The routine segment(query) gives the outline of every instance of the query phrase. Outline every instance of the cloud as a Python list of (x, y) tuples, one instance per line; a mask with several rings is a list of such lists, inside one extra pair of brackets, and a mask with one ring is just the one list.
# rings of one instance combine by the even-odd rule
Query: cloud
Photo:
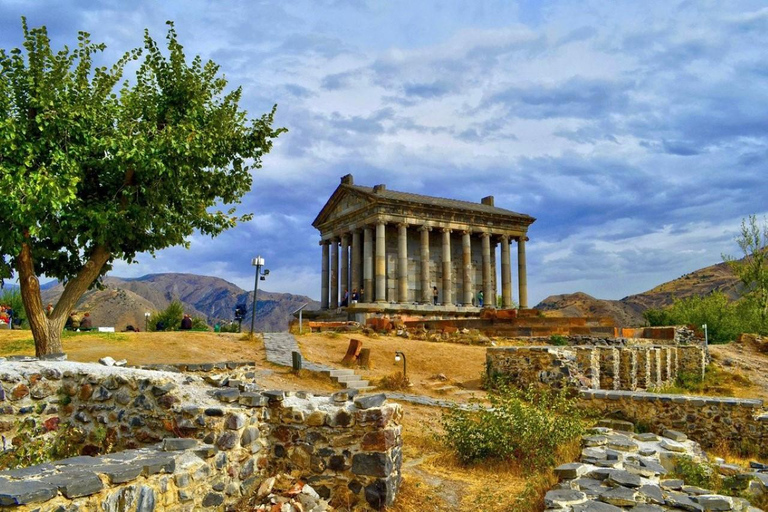
[(190, 250), (172, 248), (133, 266), (116, 265), (115, 274), (163, 271), (215, 272), (246, 287), (250, 279), (249, 259), (259, 252), (268, 259), (276, 290), (318, 294), (319, 235), (310, 224), (343, 175), (352, 173), (359, 184), (387, 183), (390, 189), (476, 201), (492, 193), (497, 205), (536, 216), (529, 247), (529, 280), (532, 299), (580, 289), (599, 296), (619, 298), (720, 260), (720, 252), (732, 252), (732, 236), (741, 217), (764, 210), (768, 153), (768, 63), (763, 50), (768, 44), (768, 9), (748, 1), (709, 3), (651, 0), (636, 4), (601, 2), (507, 2), (485, 3), (324, 1), (215, 3), (205, 0), (187, 3), (42, 1), (29, 4), (0, 0), (0, 47), (20, 46), (20, 14), (29, 14), (31, 25), (47, 24), (57, 47), (75, 41), (76, 29), (86, 29), (110, 44), (105, 63), (140, 43), (144, 26), (162, 39), (165, 19), (173, 19), (188, 54), (216, 60), (232, 86), (243, 86), (242, 105), (254, 118), (278, 103), (277, 124), (288, 127), (255, 175), (254, 190), (244, 198), (242, 210), (256, 213), (255, 219), (212, 240), (194, 236)]

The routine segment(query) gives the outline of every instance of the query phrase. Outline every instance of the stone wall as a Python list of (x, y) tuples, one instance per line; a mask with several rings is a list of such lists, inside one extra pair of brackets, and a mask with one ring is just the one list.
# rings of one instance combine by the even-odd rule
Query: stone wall
[[(16, 427), (22, 422), (33, 425), (32, 435), (50, 437), (67, 423), (83, 431), (80, 453), (92, 455), (105, 448), (104, 438), (108, 438), (112, 448), (145, 446), (100, 458), (78, 457), (74, 461), (0, 473), (0, 504), (20, 504), (19, 497), (32, 491), (21, 482), (36, 481), (41, 490), (31, 494), (37, 504), (41, 501), (124, 510), (101, 504), (151, 502), (178, 509), (220, 510), (247, 496), (262, 479), (278, 472), (289, 472), (306, 480), (326, 499), (342, 496), (360, 509), (378, 509), (392, 504), (399, 486), (402, 440), (400, 426), (402, 411), (398, 404), (387, 404), (383, 395), (357, 397), (344, 391), (329, 397), (317, 397), (301, 392), (258, 391), (247, 380), (253, 369), (239, 368), (230, 375), (215, 372), (201, 377), (189, 374), (119, 368), (73, 363), (0, 363), (4, 438), (10, 448)], [(172, 446), (193, 446), (177, 465), (150, 473), (142, 466), (129, 482), (83, 466), (115, 466), (117, 460), (163, 459), (171, 456), (157, 456), (158, 440), (181, 435), (186, 438)], [(206, 474), (203, 482), (178, 475), (177, 466), (186, 472), (187, 463)], [(68, 484), (83, 479), (93, 482), (87, 491), (69, 492)], [(35, 505), (19, 510), (36, 510)]]
[(768, 455), (768, 411), (764, 410), (762, 400), (661, 394), (642, 392), (592, 390), (581, 390), (580, 395), (584, 405), (610, 417), (631, 421), (647, 430), (659, 433), (666, 429), (679, 430), (696, 439), (705, 446), (710, 447), (725, 441), (737, 446), (747, 445), (762, 452), (762, 455)]
[(659, 387), (674, 382), (680, 372), (703, 376), (706, 364), (705, 349), (700, 346), (643, 346), (603, 347), (591, 346), (569, 347), (536, 346), (532, 347), (494, 347), (486, 349), (486, 366), (488, 374), (495, 377), (501, 376), (516, 386), (525, 387), (530, 385), (567, 386), (612, 390), (632, 390)]

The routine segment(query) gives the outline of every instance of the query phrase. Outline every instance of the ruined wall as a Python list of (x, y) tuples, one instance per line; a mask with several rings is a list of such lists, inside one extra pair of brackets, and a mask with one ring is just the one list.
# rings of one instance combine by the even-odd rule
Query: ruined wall
[[(305, 479), (325, 498), (332, 499), (338, 492), (358, 503), (357, 507), (378, 509), (392, 503), (399, 487), (402, 440), (399, 424), (403, 413), (399, 405), (385, 403), (384, 395), (358, 397), (342, 391), (331, 397), (316, 397), (302, 392), (250, 391), (252, 385), (244, 381), (249, 369), (239, 369), (235, 379), (219, 374), (206, 375), (209, 385), (196, 376), (72, 363), (0, 363), (4, 437), (10, 446), (15, 428), (24, 422), (32, 426), (32, 436), (51, 436), (67, 423), (83, 430), (80, 453), (93, 454), (104, 448), (105, 430), (114, 447), (137, 446), (170, 437), (185, 436), (174, 447), (205, 444), (203, 452), (190, 451), (178, 466), (188, 474), (188, 464), (207, 474), (200, 482), (192, 476), (178, 476), (177, 468), (166, 457), (145, 455), (160, 448), (156, 445), (99, 458), (79, 457), (74, 462), (41, 465), (23, 470), (0, 472), (0, 504), (52, 502), (100, 506), (107, 510), (125, 510), (106, 507), (103, 503), (136, 503), (148, 500), (168, 507), (222, 509), (249, 494), (260, 480), (276, 472), (288, 472)], [(119, 460), (136, 460), (130, 481), (99, 477), (101, 469), (93, 470), (90, 466), (115, 466)], [(154, 473), (140, 465), (155, 458), (166, 462)], [(69, 491), (81, 481), (92, 483), (83, 491)]]
[(768, 411), (764, 410), (762, 400), (661, 394), (643, 392), (588, 390), (581, 390), (580, 395), (584, 406), (615, 418), (628, 420), (646, 429), (657, 433), (669, 429), (681, 431), (710, 448), (724, 440), (736, 446), (749, 446), (760, 450), (763, 455), (768, 455)]
[(659, 387), (674, 382), (680, 372), (703, 375), (706, 363), (705, 350), (700, 346), (660, 347), (643, 345), (626, 347), (603, 347), (591, 346), (569, 347), (491, 347), (486, 350), (486, 365), (488, 374), (497, 377), (503, 377), (516, 386), (525, 387), (530, 385), (565, 386), (612, 390), (632, 390)]

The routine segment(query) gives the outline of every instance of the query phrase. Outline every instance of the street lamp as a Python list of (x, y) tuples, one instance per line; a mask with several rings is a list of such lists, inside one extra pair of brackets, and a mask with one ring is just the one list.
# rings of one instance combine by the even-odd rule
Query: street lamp
[(145, 321), (145, 332), (149, 331), (148, 330), (148, 322), (151, 315), (150, 312), (146, 312), (144, 313)]
[(257, 303), (257, 297), (258, 283), (259, 279), (264, 280), (269, 273), (268, 269), (262, 269), (265, 263), (264, 259), (260, 256), (252, 259), (252, 266), (256, 267), (255, 277), (254, 293), (252, 315), (252, 320), (250, 332), (252, 338), (254, 334), (255, 318)]
[(395, 354), (395, 362), (399, 362), (402, 357), (403, 365), (403, 377), (404, 381), (407, 381), (407, 376), (406, 372), (407, 368), (406, 363), (406, 357), (404, 353), (400, 351), (396, 351)]

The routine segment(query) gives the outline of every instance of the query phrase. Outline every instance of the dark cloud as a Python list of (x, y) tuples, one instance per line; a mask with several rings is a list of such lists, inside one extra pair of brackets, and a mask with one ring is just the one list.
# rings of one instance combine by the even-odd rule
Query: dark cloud
[(571, 117), (592, 119), (625, 109), (629, 103), (628, 92), (631, 86), (626, 83), (575, 77), (555, 86), (547, 86), (539, 84), (524, 87), (514, 86), (493, 94), (486, 98), (481, 105), (482, 109), (495, 105), (502, 105), (511, 113), (519, 117), (529, 118)]

